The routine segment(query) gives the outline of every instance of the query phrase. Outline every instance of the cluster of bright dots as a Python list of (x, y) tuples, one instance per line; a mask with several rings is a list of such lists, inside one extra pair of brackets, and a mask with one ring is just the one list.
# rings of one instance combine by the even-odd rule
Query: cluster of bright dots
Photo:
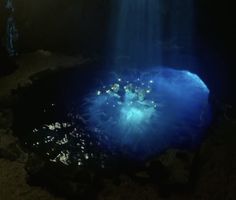
[[(132, 105), (138, 102), (143, 104), (146, 103), (146, 104), (155, 108), (157, 107), (157, 103), (153, 100), (147, 100), (147, 96), (152, 92), (152, 86), (154, 82), (153, 80), (150, 80), (146, 83), (141, 81), (141, 79), (139, 78), (132, 82), (123, 80), (121, 78), (117, 78), (117, 82), (113, 83), (108, 86), (103, 86), (102, 89), (97, 91), (97, 96), (104, 95), (105, 95), (116, 98), (117, 99), (116, 103), (111, 106), (115, 107), (118, 105), (122, 106), (125, 103), (129, 103), (127, 104)], [(108, 102), (107, 100), (106, 105), (110, 104), (109, 100)]]
[(109, 119), (109, 123), (112, 123), (117, 129), (126, 131), (132, 129), (131, 133), (140, 133), (142, 132), (140, 128), (137, 129), (138, 126), (143, 128), (149, 123), (153, 115), (155, 115), (158, 105), (155, 100), (157, 99), (155, 93), (151, 90), (153, 90), (154, 80), (147, 80), (145, 81), (140, 78), (133, 79), (132, 81), (123, 79), (118, 77), (115, 82), (112, 83), (107, 86), (102, 86), (102, 89), (97, 91), (95, 99), (92, 103), (92, 111), (94, 116), (94, 110), (98, 110), (97, 114), (102, 111), (105, 115), (98, 117), (92, 117), (92, 119), (95, 123), (95, 125), (98, 124), (102, 126), (102, 129), (107, 128), (106, 122), (104, 122), (104, 116)]
[[(32, 131), (34, 136), (29, 138), (27, 142), (35, 151), (45, 154), (48, 160), (66, 165), (75, 164), (84, 167), (97, 166), (104, 168), (112, 163), (114, 158), (122, 156), (141, 160), (160, 152), (174, 145), (193, 145), (197, 141), (208, 122), (209, 118), (208, 101), (209, 91), (207, 87), (204, 83), (198, 76), (187, 71), (179, 71), (170, 69), (160, 70), (156, 72), (144, 73), (138, 76), (135, 74), (126, 74), (120, 77), (116, 76), (111, 80), (106, 80), (106, 83), (86, 94), (82, 100), (81, 106), (79, 110), (73, 108), (63, 119), (56, 119), (39, 126)], [(48, 109), (44, 109), (44, 113), (56, 111), (57, 105), (53, 104)], [(193, 141), (188, 141), (190, 137)]]
[(41, 126), (32, 130), (34, 136), (31, 141), (25, 142), (25, 145), (28, 145), (35, 150), (40, 152), (49, 159), (49, 161), (57, 163), (61, 163), (65, 165), (76, 164), (79, 166), (83, 166), (93, 161), (99, 163), (101, 168), (104, 168), (105, 159), (107, 155), (103, 152), (99, 152), (101, 141), (105, 139), (101, 136), (96, 138), (87, 130), (79, 125), (84, 123), (84, 119), (79, 115), (75, 115), (72, 113), (68, 113), (68, 122), (64, 121), (62, 122), (58, 121), (53, 123), (44, 124)]

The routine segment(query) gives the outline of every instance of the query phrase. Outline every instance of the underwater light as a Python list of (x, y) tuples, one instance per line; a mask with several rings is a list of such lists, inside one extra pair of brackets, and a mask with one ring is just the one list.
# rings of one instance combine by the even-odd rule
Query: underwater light
[[(68, 110), (61, 112), (62, 108), (61, 103), (54, 102), (45, 106), (42, 113), (41, 106), (38, 112), (42, 117), (43, 124), (37, 122), (30, 133), (33, 135), (27, 135), (25, 144), (30, 146), (35, 151), (45, 156), (52, 162), (59, 162), (65, 165), (76, 164), (81, 167), (85, 167), (97, 165), (102, 168), (113, 163), (113, 159), (124, 157), (129, 159), (144, 160), (169, 148), (193, 148), (201, 142), (202, 135), (209, 124), (211, 115), (208, 97), (210, 92), (205, 83), (197, 75), (185, 70), (178, 70), (167, 68), (157, 68), (144, 71), (129, 70), (118, 74), (110, 73), (102, 74), (98, 81), (103, 84), (99, 86), (97, 81), (88, 86), (88, 82), (81, 82), (86, 90), (81, 93), (76, 93), (78, 88), (75, 89), (75, 98), (70, 99), (71, 103), (68, 104)], [(88, 88), (91, 93), (86, 93)]]
[(143, 120), (144, 116), (143, 112), (141, 110), (134, 107), (129, 108), (128, 106), (128, 108), (124, 108), (121, 110), (123, 117), (123, 119), (129, 123), (139, 123)]
[(142, 133), (144, 129), (147, 129), (151, 117), (155, 115), (157, 105), (154, 100), (150, 97), (151, 91), (151, 85), (153, 82), (153, 80), (143, 82), (139, 79), (130, 80), (118, 78), (118, 83), (112, 83), (108, 86), (104, 86), (96, 92), (96, 95), (92, 98), (93, 104), (92, 102), (91, 112), (98, 110), (94, 120), (98, 122), (99, 126), (103, 126), (104, 122), (108, 124), (102, 128), (105, 128), (111, 125), (116, 129), (121, 128), (123, 132), (128, 130), (129, 133)]
[(147, 156), (160, 151), (174, 143), (181, 145), (183, 141), (188, 141), (189, 145), (194, 144), (201, 134), (205, 126), (208, 124), (210, 116), (208, 100), (209, 90), (202, 80), (195, 74), (188, 71), (180, 70), (176, 70), (168, 68), (160, 68), (158, 69), (142, 72), (132, 72), (121, 74), (118, 77), (114, 76), (111, 81), (107, 80), (107, 84), (103, 85), (96, 91), (86, 99), (87, 105), (85, 111), (85, 115), (91, 129), (98, 130), (114, 140), (114, 145), (122, 146), (126, 146), (131, 152), (135, 153), (139, 152), (139, 157)]
[(151, 105), (147, 106), (141, 105), (138, 107), (126, 105), (121, 108), (121, 117), (120, 115), (121, 124), (123, 127), (123, 128), (127, 130), (131, 128), (134, 130), (128, 132), (143, 133), (136, 128), (143, 125), (144, 126), (148, 124), (150, 119), (153, 114), (154, 116), (155, 111), (154, 107)]

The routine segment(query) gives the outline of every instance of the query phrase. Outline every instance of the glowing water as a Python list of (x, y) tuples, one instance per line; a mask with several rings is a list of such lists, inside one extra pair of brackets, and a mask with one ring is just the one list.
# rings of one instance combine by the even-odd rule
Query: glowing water
[(202, 80), (198, 76), (187, 71), (182, 71), (166, 68), (145, 72), (133, 73), (126, 73), (119, 76), (115, 76), (112, 81), (108, 81), (106, 85), (102, 86), (88, 98), (87, 118), (91, 128), (95, 130), (99, 130), (109, 137), (112, 144), (121, 148), (129, 149), (127, 154), (139, 154), (140, 158), (151, 155), (163, 150), (168, 147), (181, 146), (190, 146), (196, 144), (199, 139), (204, 128), (208, 123), (210, 118), (208, 100), (209, 90)]
[(210, 118), (210, 111), (208, 101), (209, 90), (202, 80), (196, 75), (188, 71), (163, 68), (157, 68), (152, 70), (140, 71), (128, 71), (117, 74), (108, 74), (111, 76), (104, 76), (104, 72), (96, 71), (91, 77), (91, 70), (84, 72), (80, 69), (69, 73), (61, 72), (59, 78), (50, 77), (42, 80), (40, 84), (36, 83), (29, 93), (24, 93), (16, 117), (17, 126), (14, 126), (22, 141), (31, 149), (53, 162), (58, 162), (68, 165), (78, 165), (82, 167), (110, 167), (123, 162), (121, 158), (146, 159), (150, 156), (155, 155), (168, 148), (187, 148), (194, 147), (199, 143)]

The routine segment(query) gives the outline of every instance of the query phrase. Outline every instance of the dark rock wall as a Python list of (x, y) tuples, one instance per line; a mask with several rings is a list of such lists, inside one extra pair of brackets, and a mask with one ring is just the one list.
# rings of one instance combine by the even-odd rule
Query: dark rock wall
[[(71, 49), (78, 52), (82, 49), (82, 44), (87, 45), (92, 44), (93, 46), (100, 42), (104, 42), (109, 28), (109, 17), (112, 10), (111, 4), (115, 3), (110, 0), (67, 0), (13, 0), (15, 7), (15, 17), (19, 31), (21, 36), (19, 41), (21, 50), (28, 51), (41, 48), (46, 49), (66, 50)], [(217, 3), (217, 1), (212, 2), (200, 0), (196, 2), (195, 6), (197, 18), (197, 37), (203, 41), (199, 42), (206, 47), (221, 51), (225, 48), (230, 48), (234, 47), (232, 40), (235, 35), (234, 27), (235, 23), (234, 17), (235, 15), (231, 6), (230, 0)], [(0, 1), (0, 23), (1, 37), (4, 30), (4, 21), (6, 17), (6, 11), (3, 6), (4, 1)]]
[(53, 51), (62, 51), (67, 53), (82, 52), (95, 52), (99, 50), (101, 44), (104, 40), (107, 27), (107, 16), (109, 13), (108, 6), (108, 0), (101, 0), (97, 1), (89, 0), (35, 0), (15, 0), (16, 16), (17, 23), (20, 34), (19, 43), (20, 51), (30, 51), (38, 49), (45, 49)]
[(219, 0), (214, 1), (200, 0), (196, 2), (196, 9), (197, 19), (196, 24), (197, 28), (196, 37), (197, 38), (196, 45), (198, 48), (197, 52), (198, 56), (202, 62), (203, 79), (207, 81), (208, 85), (213, 92), (214, 90), (214, 95), (219, 99), (228, 103), (234, 104), (235, 100), (235, 88), (236, 82), (234, 77), (235, 75), (235, 69), (236, 63), (235, 58), (236, 34), (235, 7), (232, 0), (218, 1)]

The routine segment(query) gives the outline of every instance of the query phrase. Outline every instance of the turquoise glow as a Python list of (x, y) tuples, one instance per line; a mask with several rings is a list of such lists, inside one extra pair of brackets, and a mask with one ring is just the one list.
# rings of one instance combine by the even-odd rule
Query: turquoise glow
[(134, 107), (125, 107), (127, 108), (122, 108), (121, 112), (122, 114), (122, 120), (129, 125), (130, 124), (138, 124), (142, 122), (144, 118), (145, 114), (142, 110)]
[(155, 116), (155, 104), (151, 102), (147, 99), (145, 99), (146, 91), (144, 91), (140, 88), (138, 87), (137, 86), (133, 92), (131, 85), (129, 89), (128, 90), (128, 86), (124, 86), (125, 88), (124, 102), (120, 105), (122, 105), (120, 109), (120, 122), (122, 126), (126, 129), (128, 129), (132, 128), (136, 133), (138, 132), (142, 132), (142, 129), (138, 130), (137, 126), (139, 128), (141, 124), (143, 128), (148, 125), (150, 119), (154, 114)]
[(136, 105), (131, 105), (127, 104), (123, 106), (122, 107), (120, 111), (120, 121), (123, 128), (123, 129), (127, 130), (132, 129), (129, 132), (137, 134), (142, 134), (143, 130), (143, 129), (147, 129), (149, 124), (150, 119), (155, 115), (155, 108), (151, 105), (147, 106), (147, 105), (140, 104), (135, 106)]

